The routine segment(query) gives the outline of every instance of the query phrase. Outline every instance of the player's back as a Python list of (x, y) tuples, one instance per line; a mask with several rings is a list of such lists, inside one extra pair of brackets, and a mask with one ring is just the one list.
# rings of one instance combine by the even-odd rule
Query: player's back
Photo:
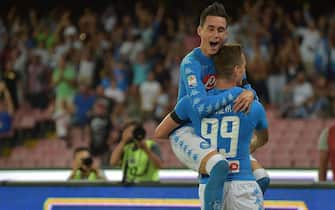
[(248, 114), (240, 112), (233, 112), (233, 103), (230, 103), (223, 107), (218, 111), (208, 117), (200, 119), (200, 118), (193, 109), (188, 108), (189, 115), (196, 133), (205, 139), (209, 141), (210, 145), (216, 147), (220, 153), (225, 154), (230, 164), (231, 173), (228, 176), (227, 180), (254, 180), (254, 177), (252, 173), (250, 161), (250, 153), (249, 148), (251, 139), (254, 131), (261, 116), (260, 112), (264, 112), (263, 106), (258, 101), (254, 101)]

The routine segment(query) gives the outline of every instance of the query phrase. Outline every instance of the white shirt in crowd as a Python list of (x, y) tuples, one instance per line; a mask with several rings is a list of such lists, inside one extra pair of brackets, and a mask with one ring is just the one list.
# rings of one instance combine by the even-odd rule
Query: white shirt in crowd
[(79, 82), (82, 81), (88, 82), (88, 84), (92, 84), (92, 81), (94, 69), (94, 62), (87, 60), (83, 60), (80, 62), (79, 69), (78, 80)]
[(295, 106), (299, 106), (303, 105), (304, 102), (313, 95), (313, 90), (312, 86), (309, 82), (305, 82), (301, 84), (298, 84), (294, 87), (293, 92), (293, 101)]
[(161, 90), (161, 88), (160, 84), (156, 81), (145, 81), (140, 85), (140, 89), (141, 103), (141, 109), (144, 111), (153, 111), (155, 108), (155, 104), (156, 106), (157, 99), (160, 94)]
[(125, 99), (125, 95), (124, 92), (117, 88), (109, 87), (106, 90), (105, 88), (104, 94), (107, 98), (111, 98), (112, 99), (118, 103), (123, 103)]
[(321, 38), (318, 30), (312, 30), (308, 28), (301, 28), (297, 30), (297, 34), (301, 35), (303, 40), (302, 39), (302, 43), (300, 46), (300, 51), (302, 59), (305, 62), (313, 62), (315, 57), (315, 54)]

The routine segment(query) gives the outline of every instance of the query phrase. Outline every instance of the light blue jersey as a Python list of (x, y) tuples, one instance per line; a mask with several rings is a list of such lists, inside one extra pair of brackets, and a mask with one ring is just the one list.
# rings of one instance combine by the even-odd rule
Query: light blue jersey
[[(250, 153), (249, 148), (254, 129), (259, 130), (266, 129), (268, 125), (266, 117), (266, 113), (262, 104), (255, 100), (252, 104), (250, 112), (246, 114), (242, 112), (233, 112), (233, 102), (227, 102), (224, 106), (214, 113), (204, 118), (200, 117), (194, 108), (190, 109), (192, 102), (191, 97), (185, 95), (177, 104), (172, 115), (175, 120), (180, 123), (184, 121), (191, 121), (196, 134), (207, 140), (208, 144), (199, 145), (204, 148), (205, 148), (211, 145), (217, 148), (218, 151), (225, 154), (230, 164), (230, 172), (227, 178), (227, 181), (236, 180), (255, 180), (252, 172), (250, 160)], [(231, 89), (225, 90), (218, 90), (214, 89), (208, 94), (215, 96), (231, 91)], [(203, 179), (200, 183), (204, 183), (206, 178)]]
[(181, 63), (180, 68), (180, 77), (178, 95), (178, 101), (187, 94), (190, 98), (192, 107), (195, 109), (199, 116), (205, 116), (216, 111), (220, 109), (220, 107), (228, 102), (232, 102), (243, 90), (242, 88), (236, 87), (224, 92), (217, 95), (207, 95), (207, 91), (215, 87), (216, 78), (214, 64), (211, 58), (207, 57), (201, 52), (200, 48), (196, 48), (185, 56)]
[[(196, 48), (185, 56), (180, 65), (180, 75), (178, 95), (178, 101), (183, 97), (187, 95), (190, 96), (191, 104), (195, 109), (199, 116), (206, 116), (220, 109), (222, 105), (226, 104), (228, 102), (232, 102), (241, 92), (242, 94), (243, 89), (239, 87), (232, 88), (228, 91), (226, 91), (217, 95), (208, 95), (207, 92), (215, 87), (216, 77), (216, 71), (212, 59), (204, 55), (200, 49), (201, 48)], [(245, 89), (253, 91), (256, 99), (257, 99), (257, 93), (253, 90), (249, 84), (246, 84), (242, 86)]]

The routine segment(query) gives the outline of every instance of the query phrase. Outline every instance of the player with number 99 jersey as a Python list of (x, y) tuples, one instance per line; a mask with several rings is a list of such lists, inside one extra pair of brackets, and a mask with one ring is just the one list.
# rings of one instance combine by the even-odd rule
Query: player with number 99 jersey
[[(255, 180), (255, 179), (252, 173), (249, 154), (250, 155), (249, 147), (253, 135), (254, 129), (259, 130), (267, 129), (268, 125), (264, 108), (261, 103), (255, 100), (251, 106), (250, 112), (246, 114), (242, 112), (233, 112), (233, 102), (228, 103), (219, 110), (212, 114), (204, 118), (201, 118), (192, 107), (190, 98), (185, 95), (177, 104), (174, 110), (171, 114), (171, 116), (176, 122), (191, 121), (195, 132), (209, 143), (210, 147), (216, 147), (219, 152), (225, 155), (230, 164), (230, 172), (227, 178), (227, 181), (238, 180)], [(220, 90), (214, 89), (208, 94), (216, 95), (228, 90)], [(205, 181), (206, 177), (202, 182)]]

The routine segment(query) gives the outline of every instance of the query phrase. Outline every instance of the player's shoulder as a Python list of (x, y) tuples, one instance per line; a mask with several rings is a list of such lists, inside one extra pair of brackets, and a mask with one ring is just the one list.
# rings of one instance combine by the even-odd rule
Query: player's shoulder
[(251, 112), (259, 113), (260, 112), (265, 112), (264, 106), (257, 100), (254, 100), (251, 105)]
[(176, 106), (175, 107), (174, 111), (175, 111), (177, 115), (183, 119), (185, 119), (191, 115), (192, 111), (192, 107), (191, 100), (189, 96), (184, 96), (178, 101)]
[(263, 107), (262, 102), (261, 104), (258, 100), (254, 100), (252, 103), (252, 105), (258, 108), (259, 107)]
[(195, 55), (196, 48), (195, 48), (184, 57), (181, 62), (181, 65), (190, 65), (199, 63), (199, 61), (198, 61), (196, 56)]

